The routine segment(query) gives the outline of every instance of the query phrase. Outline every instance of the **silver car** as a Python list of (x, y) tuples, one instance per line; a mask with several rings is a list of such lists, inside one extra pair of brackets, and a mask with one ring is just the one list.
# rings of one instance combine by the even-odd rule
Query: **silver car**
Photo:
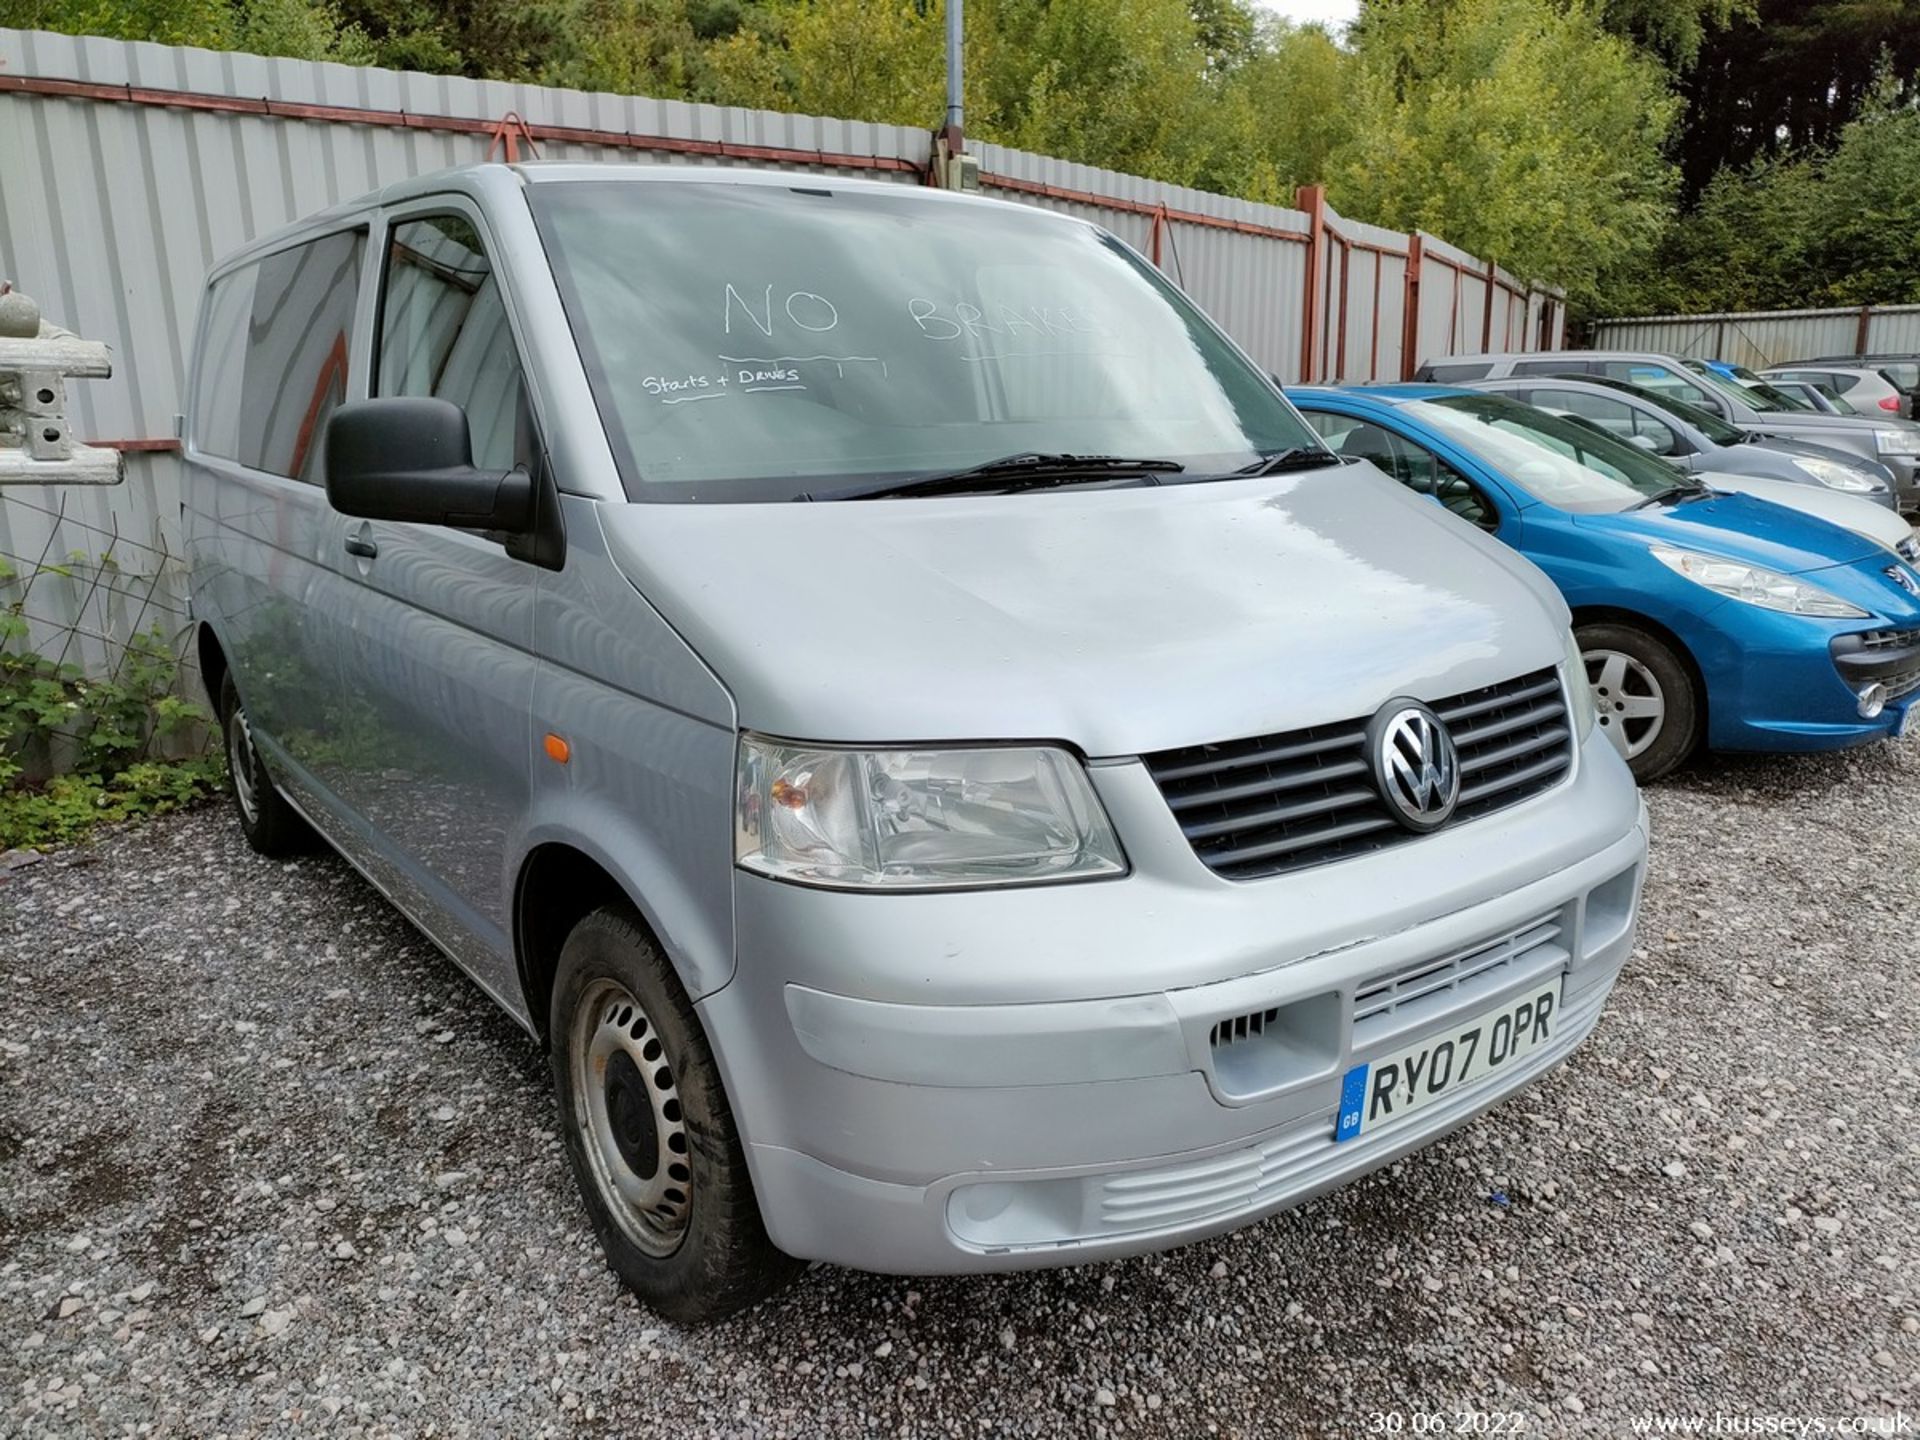
[(1903, 418), (1912, 418), (1912, 397), (1887, 375), (1870, 366), (1852, 367), (1801, 364), (1769, 368), (1761, 373), (1760, 379), (1771, 384), (1786, 380), (1806, 382), (1843, 397), (1858, 412), (1872, 416), (1876, 411)]
[(477, 168), (413, 180), (258, 241), (214, 269), (200, 313), (186, 442), (194, 610), (248, 840), (277, 855), (319, 836), (349, 859), (548, 1049), (567, 1151), (611, 1266), (648, 1304), (676, 1319), (715, 1318), (755, 1301), (809, 1259), (906, 1274), (1051, 1266), (1160, 1248), (1242, 1226), (1416, 1150), (1552, 1068), (1590, 1031), (1631, 945), (1647, 847), (1644, 807), (1594, 712), (1560, 598), (1528, 562), (1376, 473), (1342, 468), (1265, 376), (1140, 256), (1083, 220), (1001, 202), (807, 173), (559, 165)]
[(1704, 366), (1697, 372), (1675, 357), (1648, 352), (1562, 351), (1451, 357), (1422, 364), (1415, 378), (1436, 383), (1465, 384), (1514, 376), (1595, 376), (1620, 380), (1710, 412), (1739, 429), (1755, 436), (1796, 439), (1844, 450), (1886, 466), (1895, 476), (1898, 505), (1903, 511), (1920, 511), (1920, 425), (1871, 409), (1856, 417), (1803, 410), (1764, 382), (1746, 383), (1718, 374)]

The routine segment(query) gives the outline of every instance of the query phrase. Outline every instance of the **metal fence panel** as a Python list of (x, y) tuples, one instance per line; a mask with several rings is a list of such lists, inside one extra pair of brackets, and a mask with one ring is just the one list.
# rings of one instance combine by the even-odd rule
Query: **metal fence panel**
[(1594, 322), (1589, 341), (1596, 348), (1647, 350), (1690, 358), (1722, 359), (1757, 368), (1814, 357), (1859, 353), (1920, 353), (1920, 305), (1793, 310), (1774, 312), (1731, 312), (1684, 316), (1631, 317)]

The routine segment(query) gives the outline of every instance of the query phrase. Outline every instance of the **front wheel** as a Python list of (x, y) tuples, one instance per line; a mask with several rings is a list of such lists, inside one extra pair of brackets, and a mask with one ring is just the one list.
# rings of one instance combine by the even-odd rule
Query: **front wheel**
[(720, 1074), (697, 1019), (671, 968), (635, 917), (623, 908), (603, 908), (580, 922), (562, 947), (550, 1010), (550, 1058), (565, 1142), (586, 1207), (611, 1268), (652, 1309), (673, 1321), (704, 1322), (725, 1318), (758, 1302), (797, 1274), (799, 1264), (775, 1248), (765, 1232)]
[(1597, 711), (1597, 724), (1627, 761), (1636, 779), (1644, 784), (1665, 775), (1684, 761), (1698, 743), (1703, 708), (1698, 687), (1687, 665), (1667, 641), (1629, 624), (1597, 623), (1576, 628), (1575, 636), (1584, 660)]

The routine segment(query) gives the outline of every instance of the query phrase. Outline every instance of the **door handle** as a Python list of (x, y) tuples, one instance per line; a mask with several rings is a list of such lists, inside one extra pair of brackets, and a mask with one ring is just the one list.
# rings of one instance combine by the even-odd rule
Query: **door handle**
[(356, 535), (348, 535), (344, 541), (344, 547), (348, 554), (368, 559), (376, 558), (379, 546), (371, 539)]

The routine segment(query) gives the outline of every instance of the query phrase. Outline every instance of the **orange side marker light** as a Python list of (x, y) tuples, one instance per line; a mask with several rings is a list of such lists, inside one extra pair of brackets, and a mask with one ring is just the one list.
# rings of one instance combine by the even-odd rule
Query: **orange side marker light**
[(545, 752), (549, 758), (558, 763), (564, 765), (568, 763), (570, 758), (570, 747), (567, 741), (556, 733), (548, 732), (544, 739)]

